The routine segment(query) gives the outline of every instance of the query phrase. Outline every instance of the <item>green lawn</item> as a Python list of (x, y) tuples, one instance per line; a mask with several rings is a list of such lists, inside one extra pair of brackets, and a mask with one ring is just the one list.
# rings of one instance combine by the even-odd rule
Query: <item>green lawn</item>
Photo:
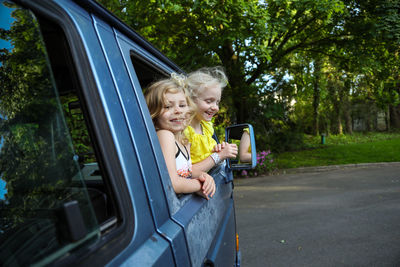
[(275, 156), (275, 162), (279, 169), (313, 166), (321, 166), (343, 164), (365, 163), (384, 162), (391, 162), (400, 161), (400, 133), (369, 133), (367, 134), (341, 135), (337, 136), (330, 136), (326, 137), (326, 145), (320, 145), (321, 137), (306, 137), (306, 142), (308, 149), (300, 151), (282, 153)]

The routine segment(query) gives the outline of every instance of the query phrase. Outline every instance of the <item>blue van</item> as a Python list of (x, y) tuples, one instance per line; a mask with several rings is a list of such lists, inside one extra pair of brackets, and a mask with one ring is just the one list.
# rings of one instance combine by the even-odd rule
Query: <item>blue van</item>
[(253, 129), (249, 123), (226, 128), (226, 141), (239, 140), (244, 128), (248, 128), (251, 136), (252, 159), (250, 163), (227, 161), (210, 171), (217, 185), (217, 193), (208, 201), (194, 194), (176, 195), (172, 187), (154, 127), (141, 90), (158, 78), (167, 77), (173, 72), (184, 72), (144, 39), (94, 1), (56, 0), (52, 1), (0, 0), (0, 266), (9, 266), (240, 266), (240, 257), (233, 197), (233, 170), (255, 167), (255, 146)]

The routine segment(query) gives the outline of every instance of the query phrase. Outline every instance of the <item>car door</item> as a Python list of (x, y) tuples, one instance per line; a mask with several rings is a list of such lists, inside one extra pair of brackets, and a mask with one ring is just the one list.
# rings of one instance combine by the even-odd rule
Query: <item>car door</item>
[[(160, 75), (164, 75), (171, 71), (171, 67), (164, 63), (158, 60), (151, 61), (147, 67), (143, 66), (140, 70), (134, 71), (132, 65), (128, 67), (125, 61), (127, 58), (123, 56), (122, 49), (124, 49), (130, 61), (129, 55), (134, 54), (142, 60), (151, 58), (151, 54), (148, 51), (151, 45), (144, 46), (139, 44), (121, 32), (121, 30), (125, 30), (130, 35), (137, 36), (129, 29), (124, 29), (123, 25), (116, 25), (112, 26), (93, 15), (93, 20), (97, 35), (100, 42), (114, 83), (124, 112), (124, 118), (129, 129), (130, 137), (135, 148), (136, 159), (140, 167), (141, 176), (145, 187), (144, 191), (149, 199), (149, 204), (156, 231), (169, 242), (176, 262), (182, 266), (186, 266), (190, 264), (188, 252), (183, 231), (179, 225), (171, 219), (163, 186), (160, 176), (157, 169), (159, 158), (155, 156), (154, 143), (158, 142), (157, 137), (153, 134), (149, 134), (148, 127), (153, 127), (141, 90), (140, 81), (151, 80), (155, 78), (149, 74)], [(155, 69), (158, 71), (150, 73), (146, 72), (146, 68)], [(147, 113), (143, 111), (144, 107)], [(170, 190), (173, 190), (170, 184)]]
[[(204, 263), (211, 264), (218, 261), (228, 266), (233, 265), (235, 258), (236, 238), (234, 205), (233, 201), (231, 172), (227, 171), (225, 163), (209, 173), (214, 177), (217, 187), (216, 195), (208, 201), (194, 194), (190, 194), (178, 197), (173, 190), (154, 127), (151, 120), (142, 92), (145, 87), (150, 83), (161, 77), (168, 77), (171, 72), (182, 72), (176, 66), (159, 58), (157, 52), (147, 51), (143, 49), (138, 49), (138, 43), (116, 30), (117, 41), (124, 59), (124, 65), (130, 76), (134, 92), (140, 106), (140, 111), (126, 112), (127, 120), (132, 120), (139, 115), (144, 118), (147, 134), (152, 145), (149, 149), (154, 153), (156, 159), (154, 167), (144, 176), (149, 180), (159, 179), (163, 186), (164, 193), (168, 201), (167, 206), (163, 206), (171, 218), (183, 231), (183, 236), (178, 238), (188, 244), (186, 249), (181, 245), (181, 241), (175, 241), (179, 247), (174, 247), (176, 257), (184, 255), (185, 261), (178, 261), (180, 266), (186, 266), (186, 259), (193, 266), (200, 266)], [(125, 105), (129, 109), (129, 102), (124, 99)], [(160, 193), (148, 191), (153, 196)], [(148, 75), (139, 75), (144, 72)], [(147, 162), (146, 157), (142, 159)]]

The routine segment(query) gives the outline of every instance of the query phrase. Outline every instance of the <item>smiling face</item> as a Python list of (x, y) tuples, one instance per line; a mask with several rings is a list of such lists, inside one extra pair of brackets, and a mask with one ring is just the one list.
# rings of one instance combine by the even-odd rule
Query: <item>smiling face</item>
[(177, 93), (166, 93), (164, 96), (164, 106), (160, 114), (156, 120), (156, 124), (158, 128), (168, 130), (175, 134), (179, 134), (182, 130), (183, 131), (186, 126), (186, 120), (188, 115), (189, 109), (186, 99), (185, 95), (182, 91)]
[(198, 109), (197, 110), (196, 119), (200, 121), (203, 120), (207, 121), (211, 121), (212, 117), (219, 112), (219, 102), (220, 104), (222, 90), (221, 89), (218, 85), (214, 85), (204, 89), (198, 95), (194, 100), (196, 104)]

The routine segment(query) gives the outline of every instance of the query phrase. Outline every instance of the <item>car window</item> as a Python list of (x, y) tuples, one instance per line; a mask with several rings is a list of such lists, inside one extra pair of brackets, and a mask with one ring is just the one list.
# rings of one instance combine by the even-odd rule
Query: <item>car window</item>
[[(116, 210), (113, 203), (111, 190), (107, 186), (105, 173), (99, 164), (99, 158), (95, 153), (93, 139), (89, 133), (88, 125), (76, 80), (67, 63), (67, 57), (60, 44), (63, 39), (57, 36), (51, 40), (49, 36), (55, 32), (52, 25), (41, 21), (29, 11), (8, 1), (0, 0), (0, 165), (0, 266), (24, 266), (33, 264), (44, 265), (75, 251), (84, 245), (94, 243), (106, 229), (116, 222)], [(58, 53), (65, 56), (59, 59), (53, 56)], [(50, 53), (51, 46), (58, 47)]]

